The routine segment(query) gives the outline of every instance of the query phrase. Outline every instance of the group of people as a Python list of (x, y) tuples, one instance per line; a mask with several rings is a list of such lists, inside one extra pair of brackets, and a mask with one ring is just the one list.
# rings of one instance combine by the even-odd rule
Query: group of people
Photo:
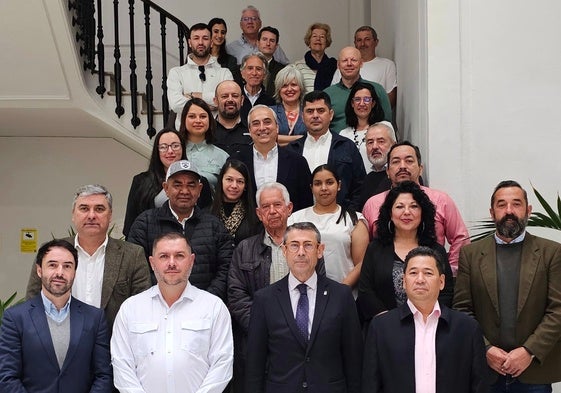
[[(73, 237), (52, 240), (40, 247), (29, 277), (26, 302), (6, 310), (0, 329), (0, 392), (241, 392), (365, 393), (370, 392), (551, 392), (551, 383), (561, 380), (561, 244), (530, 235), (525, 229), (531, 210), (526, 192), (515, 180), (500, 181), (491, 195), (490, 213), (496, 228), (493, 235), (470, 245), (466, 226), (455, 203), (446, 193), (423, 185), (423, 165), (419, 148), (408, 141), (398, 141), (390, 118), (396, 90), (388, 61), (365, 55), (378, 44), (374, 29), (361, 26), (355, 34), (355, 47), (343, 48), (337, 61), (324, 54), (332, 39), (328, 24), (312, 24), (304, 40), (310, 49), (303, 59), (288, 66), (276, 28), (262, 27), (259, 12), (249, 5), (241, 15), (242, 39), (225, 45), (226, 24), (220, 17), (191, 27), (188, 43), (191, 50), (186, 64), (171, 70), (167, 81), (170, 106), (178, 115), (175, 123), (156, 134), (148, 169), (132, 179), (123, 231), (126, 241), (109, 237), (113, 197), (102, 185), (87, 185), (77, 189), (72, 207)], [(377, 74), (384, 76), (384, 86), (371, 81)]]

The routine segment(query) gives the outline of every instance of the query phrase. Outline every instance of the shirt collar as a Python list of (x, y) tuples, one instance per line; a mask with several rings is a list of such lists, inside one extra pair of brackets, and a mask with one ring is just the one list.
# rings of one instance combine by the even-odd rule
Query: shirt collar
[(317, 144), (322, 144), (330, 143), (331, 141), (331, 132), (329, 129), (325, 134), (321, 135), (317, 140), (312, 136), (308, 133), (307, 132), (306, 142), (310, 141), (309, 142)]
[[(188, 280), (187, 284), (182, 293), (178, 299), (174, 304), (184, 300), (188, 300), (193, 301), (196, 296), (196, 291)], [(161, 302), (167, 306), (167, 304), (163, 297), (158, 284), (156, 284), (150, 288), (151, 293), (150, 296), (152, 298), (158, 298)]]
[(519, 243), (523, 241), (525, 237), (526, 231), (524, 230), (520, 235), (511, 241), (510, 242), (506, 242), (497, 236), (497, 234), (495, 231), (494, 236), (496, 244), (502, 245), (509, 244), (514, 244)]
[[(423, 316), (421, 312), (416, 308), (412, 302), (408, 299), (407, 304), (412, 313), (414, 317), (421, 317), (421, 321), (423, 318)], [(429, 318), (433, 316), (433, 315), (437, 318), (439, 318), (441, 314), (441, 310), (438, 301), (436, 301), (433, 307), (433, 311), (429, 314)]]
[(278, 153), (278, 146), (276, 143), (275, 145), (267, 154), (267, 158), (264, 157), (255, 147), (254, 145), (253, 149), (253, 153), (255, 158), (258, 158), (263, 160), (268, 159), (269, 159), (276, 156)]
[(58, 310), (54, 304), (46, 297), (42, 290), (40, 291), (44, 308), (46, 313), (50, 318), (59, 323), (65, 320), (68, 315), (72, 296), (70, 296), (65, 306)]
[[(78, 234), (75, 235), (74, 244), (75, 248), (78, 249), (88, 255), (89, 255), (80, 245), (78, 239)], [(107, 233), (104, 241), (96, 250), (92, 255), (96, 254), (100, 249), (103, 249), (105, 251), (108, 241), (108, 236)]]
[[(298, 285), (302, 284), (290, 271), (288, 278), (289, 291), (290, 290), (295, 290)], [(310, 289), (315, 290), (317, 289), (317, 275), (315, 270), (310, 278), (304, 282)]]
[(248, 92), (245, 86), (244, 87), (244, 91), (245, 95), (249, 98), (254, 97), (259, 97), (263, 90), (262, 87), (260, 89), (256, 94), (252, 95)]
[(178, 222), (180, 222), (184, 227), (185, 222), (191, 218), (193, 216), (195, 208), (193, 206), (193, 208), (189, 216), (184, 219), (185, 220), (180, 221), (178, 216), (171, 207), (171, 205), (169, 205), (169, 208), (172, 214)]

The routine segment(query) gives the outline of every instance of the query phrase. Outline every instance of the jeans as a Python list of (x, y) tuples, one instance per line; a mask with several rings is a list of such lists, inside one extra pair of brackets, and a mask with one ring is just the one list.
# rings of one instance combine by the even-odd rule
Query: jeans
[(506, 375), (508, 376), (499, 376), (498, 380), (491, 386), (490, 393), (552, 393), (552, 386), (549, 384), (526, 384), (521, 382), (516, 378)]

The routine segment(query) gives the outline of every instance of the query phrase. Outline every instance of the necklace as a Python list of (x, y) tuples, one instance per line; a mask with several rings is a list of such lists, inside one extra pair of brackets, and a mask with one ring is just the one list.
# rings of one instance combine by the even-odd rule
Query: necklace
[(359, 140), (359, 137), (356, 128), (353, 128), (353, 133), (355, 145), (358, 147), (360, 147), (361, 144), (365, 142), (365, 133), (363, 136), (361, 140)]
[(297, 119), (299, 114), (298, 111), (285, 111), (286, 116), (288, 121), (289, 131), (288, 135), (291, 135), (293, 130), (293, 128)]

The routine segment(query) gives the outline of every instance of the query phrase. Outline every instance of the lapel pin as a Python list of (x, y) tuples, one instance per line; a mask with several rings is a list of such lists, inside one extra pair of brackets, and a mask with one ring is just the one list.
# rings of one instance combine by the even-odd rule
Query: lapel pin
[(327, 291), (324, 291), (323, 295), (326, 296), (327, 295)]

